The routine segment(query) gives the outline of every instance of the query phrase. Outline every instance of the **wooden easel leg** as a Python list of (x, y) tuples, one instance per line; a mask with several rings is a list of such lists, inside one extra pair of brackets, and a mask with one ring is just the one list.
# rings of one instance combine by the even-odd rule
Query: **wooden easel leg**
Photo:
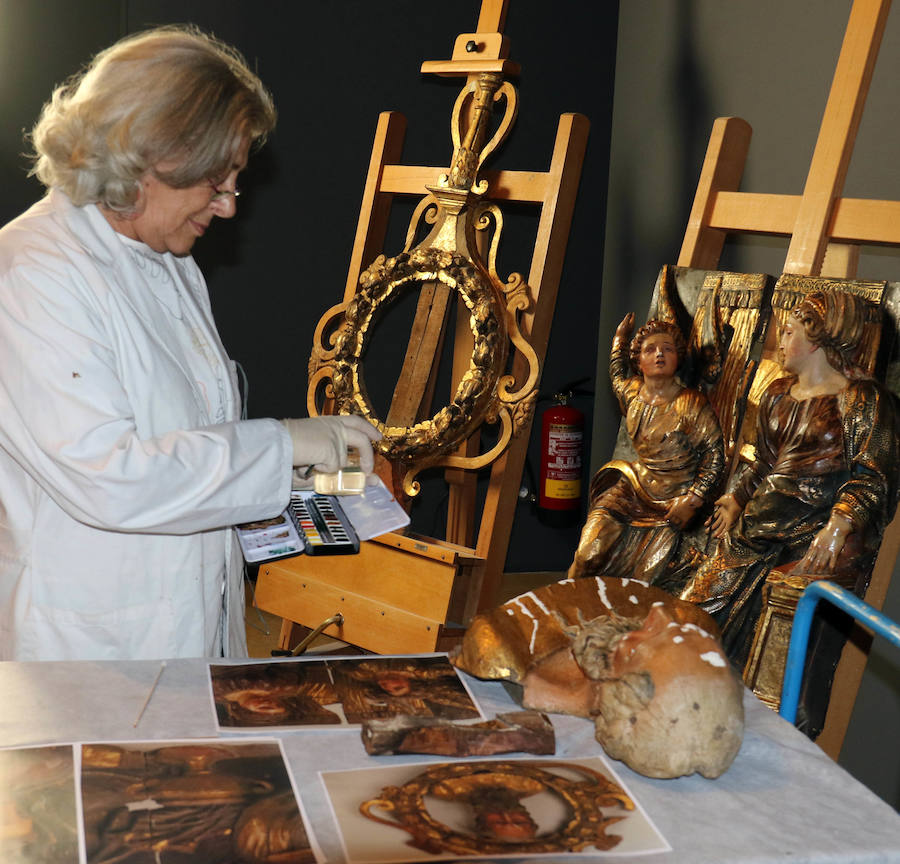
[(832, 242), (827, 245), (820, 275), (826, 277), (853, 279), (857, 275), (860, 253), (860, 245), (850, 244)]
[(753, 129), (745, 121), (738, 117), (717, 118), (714, 123), (685, 234), (677, 262), (678, 266), (713, 269), (717, 267), (726, 236), (726, 232), (708, 227), (716, 195), (720, 191), (736, 191), (740, 186)]
[[(865, 670), (872, 641), (872, 635), (857, 623), (853, 628), (841, 655), (836, 671), (824, 727), (816, 742), (821, 749), (834, 760), (838, 759), (849, 724), (857, 695)], [(900, 553), (900, 510), (885, 530), (868, 589), (863, 599), (877, 611), (882, 609), (897, 558)]]
[(406, 117), (396, 112), (382, 112), (379, 117), (362, 200), (343, 299), (346, 303), (355, 295), (360, 274), (382, 250), (393, 196), (378, 190), (385, 165), (399, 162), (406, 130)]
[(285, 651), (291, 651), (304, 637), (309, 632), (309, 628), (284, 618), (283, 617), (278, 643), (279, 649)]
[(836, 199), (841, 195), (891, 3), (887, 0), (856, 0), (852, 6), (840, 54), (811, 162), (784, 266), (784, 272), (805, 275), (818, 275), (821, 270), (829, 235), (829, 223)]
[[(551, 192), (543, 203), (528, 282), (534, 294), (535, 310), (523, 317), (522, 329), (542, 361), (546, 353), (567, 240), (576, 198), (589, 129), (588, 121), (580, 115), (565, 114), (560, 118), (549, 173), (554, 182), (547, 185)], [(504, 455), (495, 462), (486, 496), (475, 553), (487, 560), (478, 608), (484, 609), (496, 604), (501, 582), (533, 418), (529, 418)], [(517, 380), (521, 380), (522, 369), (514, 369)]]

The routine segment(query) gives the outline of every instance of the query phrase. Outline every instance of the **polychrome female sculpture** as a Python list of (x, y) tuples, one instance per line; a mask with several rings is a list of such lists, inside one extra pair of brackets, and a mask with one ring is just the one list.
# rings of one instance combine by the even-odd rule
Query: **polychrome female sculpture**
[(717, 551), (694, 572), (681, 592), (681, 597), (701, 604), (721, 624), (725, 649), (734, 662), (742, 665), (748, 656), (761, 606), (762, 587), (771, 568), (793, 564), (790, 572), (832, 580), (863, 594), (883, 531), (894, 512), (897, 497), (898, 443), (893, 397), (855, 367), (854, 360), (863, 334), (866, 316), (865, 300), (847, 292), (817, 292), (809, 294), (791, 313), (780, 337), (781, 360), (789, 376), (772, 382), (762, 397), (759, 409), (755, 460), (739, 468), (709, 522), (712, 535), (720, 540)]

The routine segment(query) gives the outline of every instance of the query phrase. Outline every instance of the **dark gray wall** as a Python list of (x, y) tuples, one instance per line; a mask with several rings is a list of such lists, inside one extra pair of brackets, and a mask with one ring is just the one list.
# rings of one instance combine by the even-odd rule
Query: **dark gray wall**
[[(194, 250), (208, 278), (215, 313), (226, 347), (248, 372), (250, 416), (304, 416), (306, 368), (315, 323), (342, 296), (377, 116), (383, 109), (403, 112), (409, 120), (404, 163), (446, 166), (452, 153), (449, 117), (462, 81), (420, 75), (422, 60), (449, 59), (456, 35), (476, 27), (479, 0), (445, 3), (417, 0), (304, 0), (48, 0), (39, 4), (13, 0), (1, 4), (0, 51), (3, 122), (0, 127), (3, 191), (0, 195), (0, 221), (13, 217), (42, 193), (37, 183), (26, 178), (21, 131), (30, 127), (53, 87), (99, 50), (123, 34), (155, 24), (191, 21), (237, 46), (273, 92), (280, 115), (278, 128), (263, 151), (250, 159), (237, 219), (220, 223)], [(519, 118), (511, 138), (490, 163), (492, 167), (547, 170), (559, 114), (576, 111), (590, 117), (592, 129), (543, 381), (550, 393), (571, 380), (594, 377), (601, 260), (617, 4), (607, 4), (589, 29), (579, 15), (551, 14), (541, 0), (513, 0), (506, 24), (514, 59), (521, 63)], [(577, 524), (562, 530), (545, 526), (526, 503), (518, 507), (506, 569), (513, 571), (562, 570), (568, 565), (577, 537)], [(510, 208), (498, 266), (502, 273), (528, 269), (537, 216), (534, 208)], [(413, 513), (415, 528), (439, 535), (441, 485), (433, 484)], [(403, 207), (390, 230), (386, 253), (400, 252), (406, 231)], [(588, 447), (592, 423), (590, 399), (578, 404), (587, 414)], [(530, 462), (537, 466), (537, 431), (532, 437)], [(405, 332), (392, 345), (405, 348)]]
[[(598, 380), (605, 374), (605, 356), (617, 323), (629, 309), (645, 316), (659, 267), (677, 258), (712, 123), (719, 116), (743, 116), (754, 129), (742, 190), (799, 194), (804, 184), (851, 4), (843, 0), (819, 0), (815, 5), (774, 0), (630, 0), (620, 6), (603, 287), (599, 332), (600, 358)], [(857, 702), (840, 762), (893, 806), (900, 806), (900, 751), (895, 740), (900, 724), (900, 657), (896, 650), (877, 642)], [(844, 191), (850, 197), (900, 199), (897, 104), (900, 75), (900, 12), (895, 9), (890, 16)], [(721, 266), (738, 271), (781, 273), (788, 240), (758, 237), (729, 241)], [(614, 400), (599, 388), (595, 416), (593, 465), (601, 464), (612, 450), (616, 428)], [(860, 278), (900, 280), (900, 249), (866, 249), (861, 257)], [(884, 612), (900, 621), (900, 578), (895, 575)]]

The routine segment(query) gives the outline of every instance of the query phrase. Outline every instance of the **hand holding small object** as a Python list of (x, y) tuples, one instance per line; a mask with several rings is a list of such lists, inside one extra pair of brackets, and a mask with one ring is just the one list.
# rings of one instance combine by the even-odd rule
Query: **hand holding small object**
[(305, 478), (310, 476), (312, 469), (326, 473), (333, 473), (349, 464), (348, 446), (354, 448), (359, 452), (359, 468), (368, 475), (374, 470), (374, 460), (372, 442), (379, 440), (381, 435), (377, 428), (366, 420), (356, 415), (330, 415), (328, 416), (298, 419), (290, 418), (282, 420), (291, 438), (293, 450), (293, 465), (306, 467)]
[(314, 488), (314, 480), (313, 478), (314, 468), (313, 464), (306, 467), (295, 467), (292, 472), (291, 489), (295, 491), (300, 490), (310, 490)]

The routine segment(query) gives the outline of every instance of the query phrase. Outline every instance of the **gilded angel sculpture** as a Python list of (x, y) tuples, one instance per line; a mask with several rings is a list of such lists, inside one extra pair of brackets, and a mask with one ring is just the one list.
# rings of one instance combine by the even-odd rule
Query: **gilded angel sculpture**
[[(613, 460), (597, 471), (591, 483), (589, 511), (568, 576), (634, 577), (651, 582), (663, 572), (679, 542), (681, 530), (690, 523), (698, 510), (716, 494), (724, 469), (722, 434), (716, 415), (703, 392), (685, 386), (676, 374), (685, 357), (685, 340), (676, 323), (651, 319), (630, 341), (635, 317), (630, 312), (617, 327), (610, 359), (610, 375), (637, 458), (633, 461)], [(636, 374), (628, 374), (632, 365)]]

